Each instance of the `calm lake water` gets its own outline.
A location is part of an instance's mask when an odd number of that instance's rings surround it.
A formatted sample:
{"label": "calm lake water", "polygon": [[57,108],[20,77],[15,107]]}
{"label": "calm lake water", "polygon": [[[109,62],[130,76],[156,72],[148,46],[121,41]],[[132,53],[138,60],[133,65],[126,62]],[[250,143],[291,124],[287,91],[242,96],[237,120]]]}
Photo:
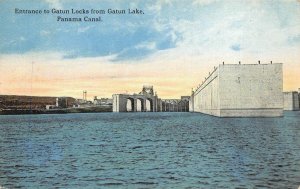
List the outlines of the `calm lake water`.
{"label": "calm lake water", "polygon": [[22,115],[0,116],[0,187],[7,188],[290,188],[297,189],[300,184],[300,111],[296,112],[285,112],[284,118],[219,118],[196,113],[109,113],[87,114],[33,115]]}

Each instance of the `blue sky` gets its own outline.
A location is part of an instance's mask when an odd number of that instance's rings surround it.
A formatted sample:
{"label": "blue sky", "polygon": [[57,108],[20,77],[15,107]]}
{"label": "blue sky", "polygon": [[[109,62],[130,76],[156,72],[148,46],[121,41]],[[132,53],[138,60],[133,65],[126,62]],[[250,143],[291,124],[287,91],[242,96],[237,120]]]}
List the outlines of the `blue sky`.
{"label": "blue sky", "polygon": [[[38,3],[30,3],[22,1],[5,1],[0,4],[3,10],[0,14],[2,18],[1,23],[2,27],[1,32],[1,39],[0,53],[24,53],[32,51],[61,51],[65,53],[67,58],[105,56],[111,54],[118,54],[118,58],[140,58],[157,50],[161,50],[175,47],[175,41],[171,39],[171,36],[165,34],[169,32],[168,28],[158,31],[152,26],[154,13],[147,10],[151,3],[135,3],[131,4],[124,1],[116,1],[113,3],[109,1],[77,1],[73,2],[69,1],[42,1]],[[142,9],[147,13],[141,16],[127,15],[100,15],[104,18],[102,23],[61,23],[56,21],[57,15],[18,15],[14,14],[14,8],[25,9],[68,9],[72,8],[77,9],[107,9],[111,8],[120,9],[127,9],[132,7]],[[155,42],[155,48],[149,48],[145,42]],[[76,17],[76,15],[62,15],[68,17]]]}
{"label": "blue sky", "polygon": [[[80,0],[31,0],[27,1],[19,0],[1,0],[0,5],[2,10],[0,14],[0,69],[7,69],[12,73],[16,65],[26,67],[13,74],[18,76],[1,75],[0,80],[16,80],[26,74],[27,65],[34,61],[40,70],[38,76],[40,80],[66,81],[70,79],[83,81],[75,90],[79,91],[83,88],[93,90],[87,78],[104,83],[103,88],[111,86],[106,82],[112,82],[112,77],[118,86],[129,81],[140,82],[134,86],[126,85],[126,89],[136,91],[144,83],[155,84],[165,94],[183,95],[202,80],[212,68],[223,61],[233,63],[254,63],[258,60],[265,62],[284,62],[286,89],[295,89],[298,85],[300,66],[300,2],[296,0],[189,0],[185,1],[175,0],[127,0],[88,0],[84,1]],[[14,8],[25,9],[92,9],[122,9],[135,8],[142,9],[145,14],[141,15],[102,15],[103,22],[97,23],[73,22],[65,23],[55,21],[58,15],[14,15]],[[63,90],[54,94],[63,95],[67,92],[74,93],[73,89]],[[12,87],[2,84],[2,88],[6,91],[14,91]],[[88,71],[82,72],[81,64],[87,65]],[[107,95],[116,91],[117,87],[103,93]],[[72,66],[66,74],[66,64]],[[70,72],[79,72],[78,77]],[[40,87],[44,90],[45,86],[41,82]],[[102,67],[107,69],[105,73],[101,71]],[[64,15],[69,18],[77,15]],[[54,90],[47,87],[47,92]],[[59,71],[52,70],[55,66]],[[100,90],[94,92],[99,95]],[[132,64],[137,66],[131,68]],[[53,74],[48,74],[49,70]]]}
{"label": "blue sky", "polygon": [[[280,48],[298,46],[300,42],[300,34],[299,30],[300,20],[299,15],[300,7],[299,2],[286,0],[278,1],[214,1],[202,0],[178,1],[90,1],[33,1],[29,1],[1,1],[1,21],[0,50],[1,54],[18,53],[23,53],[35,51],[57,51],[65,53],[65,58],[106,56],[112,54],[116,54],[118,59],[139,59],[161,50],[179,47],[186,42],[190,43],[190,48],[205,48],[205,44],[213,48],[217,47],[224,51],[255,51],[251,43],[266,45],[267,49],[260,49],[265,51],[275,44],[279,42]],[[82,9],[104,9],[113,8],[117,9],[138,8],[143,10],[145,14],[140,16],[132,15],[102,15],[103,23],[60,23],[55,21],[57,15],[14,15],[14,8],[27,9],[50,9],[54,8],[63,9],[77,8]],[[219,36],[224,40],[229,39],[233,41],[222,43],[217,41]],[[199,36],[192,36],[193,32],[198,32]],[[272,31],[274,36],[279,38],[272,39]],[[76,15],[65,15],[70,18]],[[280,35],[287,36],[283,40]],[[248,36],[250,31],[253,36]],[[271,39],[266,39],[269,35]]]}

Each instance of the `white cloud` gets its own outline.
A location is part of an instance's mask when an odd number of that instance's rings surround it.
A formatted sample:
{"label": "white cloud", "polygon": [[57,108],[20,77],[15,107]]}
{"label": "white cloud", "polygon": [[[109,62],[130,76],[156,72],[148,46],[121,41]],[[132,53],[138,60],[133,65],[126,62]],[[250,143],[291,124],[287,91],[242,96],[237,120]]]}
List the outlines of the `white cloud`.
{"label": "white cloud", "polygon": [[26,38],[22,36],[18,39],[21,41],[26,41]]}
{"label": "white cloud", "polygon": [[[287,41],[290,36],[299,36],[300,30],[299,31],[300,25],[294,25],[286,28],[282,28],[277,14],[268,11],[256,5],[245,7],[243,3],[236,3],[232,5],[226,2],[218,8],[214,9],[215,13],[208,15],[201,15],[201,9],[197,18],[198,19],[189,19],[183,18],[179,20],[170,18],[168,25],[162,22],[156,21],[154,27],[159,30],[164,30],[169,27],[171,32],[180,34],[181,36],[177,43],[178,50],[181,50],[185,53],[191,54],[204,53],[222,57],[225,54],[237,54],[230,49],[233,44],[237,44],[242,47],[242,53],[261,53],[275,53],[284,52],[289,49]],[[200,1],[199,2],[204,3],[204,1]]]}
{"label": "white cloud", "polygon": [[48,36],[52,33],[50,31],[42,30],[40,32],[41,37],[42,36]]}
{"label": "white cloud", "polygon": [[62,4],[60,0],[44,0],[49,4],[50,8],[62,9],[63,8]]}
{"label": "white cloud", "polygon": [[136,49],[147,49],[152,50],[156,49],[156,43],[154,42],[143,42],[135,46]]}
{"label": "white cloud", "polygon": [[87,27],[82,27],[78,28],[77,32],[78,30],[78,33],[83,33],[87,31],[92,27],[90,26],[85,26]]}
{"label": "white cloud", "polygon": [[154,12],[156,15],[160,13],[162,10],[163,12],[163,7],[166,6],[170,6],[172,5],[172,1],[170,0],[160,0],[156,1],[156,3],[150,4],[151,5],[147,7],[150,12]]}
{"label": "white cloud", "polygon": [[198,5],[203,6],[208,5],[214,2],[216,2],[216,0],[194,0],[193,3],[193,5]]}

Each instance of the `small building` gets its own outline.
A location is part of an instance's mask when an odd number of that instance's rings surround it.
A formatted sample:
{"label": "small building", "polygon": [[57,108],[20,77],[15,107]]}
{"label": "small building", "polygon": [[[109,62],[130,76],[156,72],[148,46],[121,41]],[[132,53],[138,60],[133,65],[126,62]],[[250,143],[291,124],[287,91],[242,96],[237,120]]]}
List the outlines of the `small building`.
{"label": "small building", "polygon": [[95,105],[112,105],[113,101],[111,98],[102,98],[98,99],[95,95],[93,103]]}
{"label": "small building", "polygon": [[46,105],[46,110],[54,109],[58,107],[55,105]]}
{"label": "small building", "polygon": [[80,104],[73,104],[73,108],[80,108]]}
{"label": "small building", "polygon": [[74,103],[77,104],[86,104],[88,102],[86,100],[82,99],[76,99]]}
{"label": "small building", "polygon": [[291,91],[289,92],[285,92],[283,93],[284,99],[284,110],[297,111],[299,110],[299,95],[297,91]]}

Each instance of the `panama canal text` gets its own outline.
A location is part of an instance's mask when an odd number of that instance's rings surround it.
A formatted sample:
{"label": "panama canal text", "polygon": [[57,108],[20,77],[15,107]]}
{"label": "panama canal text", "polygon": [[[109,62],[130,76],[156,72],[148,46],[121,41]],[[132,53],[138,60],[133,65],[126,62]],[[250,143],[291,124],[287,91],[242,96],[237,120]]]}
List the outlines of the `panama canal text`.
{"label": "panama canal text", "polygon": [[59,22],[101,22],[102,20],[100,16],[98,17],[90,17],[86,16],[82,18],[80,17],[65,17],[57,16],[57,17],[56,21]]}

